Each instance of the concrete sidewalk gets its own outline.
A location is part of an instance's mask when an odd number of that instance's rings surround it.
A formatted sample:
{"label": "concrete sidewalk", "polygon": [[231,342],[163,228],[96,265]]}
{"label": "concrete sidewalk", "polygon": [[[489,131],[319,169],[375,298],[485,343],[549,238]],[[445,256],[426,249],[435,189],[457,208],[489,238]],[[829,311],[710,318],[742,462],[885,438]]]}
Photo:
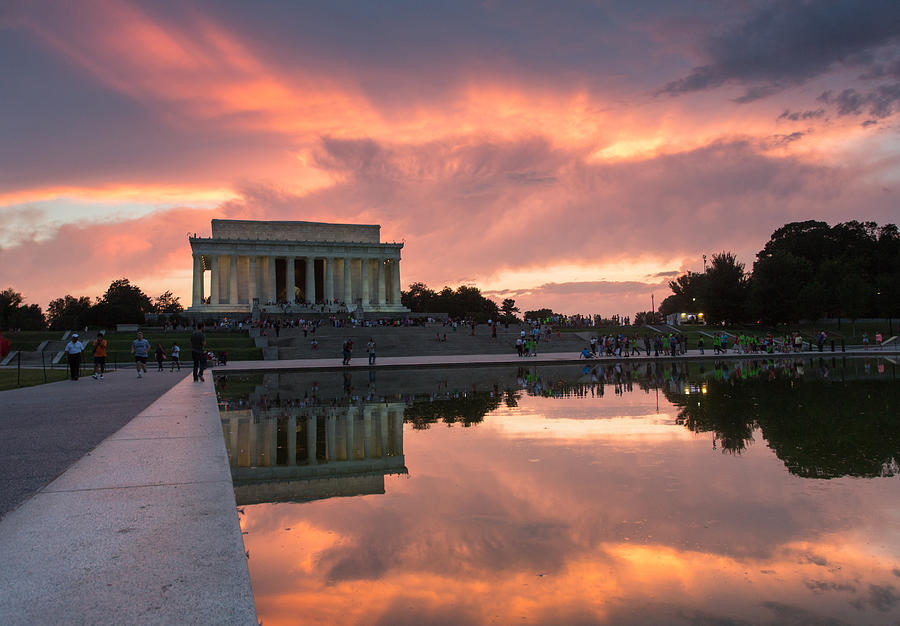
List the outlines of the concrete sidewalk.
{"label": "concrete sidewalk", "polygon": [[[179,384],[127,423],[0,522],[0,546],[5,562],[0,571],[0,624],[172,623],[257,624],[256,615],[219,415],[211,376],[203,383],[194,383],[189,377],[179,377]],[[62,406],[78,406],[80,402],[92,402],[88,393],[125,397],[140,395],[141,384],[153,381],[152,375],[139,381],[128,376],[121,389],[90,387],[92,380],[56,384],[69,387]],[[60,421],[72,414],[71,410],[56,413]]]}
{"label": "concrete sidewalk", "polygon": [[102,382],[87,376],[75,381],[69,380],[0,392],[0,519],[37,492],[109,436],[114,433],[191,372],[152,372],[137,380],[135,369],[121,369],[107,374]]}

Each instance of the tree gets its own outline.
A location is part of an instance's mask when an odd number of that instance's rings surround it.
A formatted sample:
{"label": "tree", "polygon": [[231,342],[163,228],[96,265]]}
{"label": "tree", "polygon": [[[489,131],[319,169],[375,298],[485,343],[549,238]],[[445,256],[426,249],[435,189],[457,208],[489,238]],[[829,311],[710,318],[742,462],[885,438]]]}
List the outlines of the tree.
{"label": "tree", "polygon": [[35,303],[30,305],[22,305],[13,313],[11,327],[18,328],[24,330],[40,330],[46,328],[46,319],[40,306]]}
{"label": "tree", "polygon": [[401,303],[414,312],[424,312],[445,313],[455,319],[471,318],[479,322],[485,322],[489,319],[498,320],[498,307],[494,302],[484,297],[477,287],[461,285],[455,291],[448,286],[444,287],[438,294],[423,283],[413,283],[407,292],[401,292]]}
{"label": "tree", "polygon": [[664,299],[659,308],[659,312],[663,317],[672,313],[687,312],[699,312],[703,304],[703,298],[705,294],[705,275],[693,272],[688,272],[668,283],[674,294]]}
{"label": "tree", "polygon": [[805,277],[811,276],[812,272],[809,261],[784,250],[777,250],[772,254],[760,259],[755,262],[751,281],[750,296],[755,317],[768,325],[774,325],[780,322],[795,322],[800,320],[800,296]]}
{"label": "tree", "polygon": [[112,282],[106,292],[91,312],[91,323],[101,326],[110,327],[120,323],[144,323],[147,314],[153,312],[153,304],[148,296],[126,278],[122,278]]}
{"label": "tree", "polygon": [[525,319],[534,321],[538,320],[543,321],[555,315],[552,309],[546,308],[540,308],[542,309],[532,310],[527,311],[523,314]]}
{"label": "tree", "polygon": [[9,287],[0,293],[0,329],[13,326],[12,322],[14,314],[24,301],[22,294]]}
{"label": "tree", "polygon": [[639,326],[649,324],[657,324],[663,322],[663,318],[658,312],[652,311],[643,311],[635,314],[634,324]]}
{"label": "tree", "polygon": [[153,311],[158,314],[163,315],[167,315],[178,314],[184,311],[184,308],[179,301],[179,298],[174,296],[171,291],[166,291],[166,292],[157,297],[153,305]]}
{"label": "tree", "polygon": [[729,251],[713,255],[710,266],[703,275],[703,289],[700,300],[700,307],[708,323],[728,322],[733,323],[746,318],[747,302],[747,277],[744,271],[744,264],[737,261],[736,257]]}
{"label": "tree", "polygon": [[68,294],[62,298],[58,298],[50,302],[48,306],[47,314],[50,330],[64,330],[80,328],[87,324],[88,315],[92,307],[90,298],[85,296],[76,298]]}
{"label": "tree", "polygon": [[830,227],[825,222],[811,221],[790,223],[776,230],[757,256],[750,282],[754,310],[761,319],[771,324],[802,319],[817,319],[823,315],[855,318],[870,316],[892,316],[900,312],[900,235],[894,223],[879,227],[874,221],[861,222],[853,220]]}
{"label": "tree", "polygon": [[435,302],[437,295],[433,290],[429,289],[427,285],[421,282],[415,282],[410,285],[408,291],[401,291],[401,303],[413,312],[418,312],[422,313],[429,312],[439,312],[435,306]]}
{"label": "tree", "polygon": [[520,320],[516,315],[520,310],[515,304],[515,299],[507,298],[501,302],[499,321],[506,324],[519,322]]}

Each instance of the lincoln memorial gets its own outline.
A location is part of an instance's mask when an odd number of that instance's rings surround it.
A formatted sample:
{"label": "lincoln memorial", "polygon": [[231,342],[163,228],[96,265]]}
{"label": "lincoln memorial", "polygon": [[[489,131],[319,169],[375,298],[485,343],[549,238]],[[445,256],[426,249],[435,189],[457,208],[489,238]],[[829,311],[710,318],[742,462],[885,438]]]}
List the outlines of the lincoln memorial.
{"label": "lincoln memorial", "polygon": [[[400,263],[402,243],[380,243],[380,226],[320,223],[297,221],[254,221],[213,219],[211,225],[211,238],[189,236],[193,259],[193,281],[192,304],[187,313],[229,313],[250,312],[256,304],[261,308],[301,310],[305,308],[326,311],[355,311],[397,313],[409,311],[401,303]],[[209,289],[204,275],[209,271]]]}

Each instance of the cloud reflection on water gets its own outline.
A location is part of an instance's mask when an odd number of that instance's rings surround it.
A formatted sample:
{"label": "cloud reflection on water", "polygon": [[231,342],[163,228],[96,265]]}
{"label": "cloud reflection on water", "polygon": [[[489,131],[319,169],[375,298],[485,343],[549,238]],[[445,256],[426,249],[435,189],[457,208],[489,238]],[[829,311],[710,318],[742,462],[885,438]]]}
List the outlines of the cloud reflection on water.
{"label": "cloud reflection on water", "polygon": [[657,416],[654,395],[639,393],[602,400],[638,417],[612,419],[605,430],[594,421],[559,417],[569,411],[581,411],[591,400],[522,397],[517,408],[500,408],[474,428],[435,426],[425,431],[407,429],[404,452],[410,475],[386,477],[385,495],[246,507],[243,522],[259,616],[266,624],[316,620],[328,623],[486,623],[535,622],[694,623],[711,621],[800,623],[806,620],[858,623],[897,619],[899,578],[891,572],[900,558],[900,534],[896,510],[897,482],[889,479],[812,481],[791,476],[769,448],[756,444],[737,457],[712,452],[710,435],[695,435],[674,423],[676,408],[663,399]]}

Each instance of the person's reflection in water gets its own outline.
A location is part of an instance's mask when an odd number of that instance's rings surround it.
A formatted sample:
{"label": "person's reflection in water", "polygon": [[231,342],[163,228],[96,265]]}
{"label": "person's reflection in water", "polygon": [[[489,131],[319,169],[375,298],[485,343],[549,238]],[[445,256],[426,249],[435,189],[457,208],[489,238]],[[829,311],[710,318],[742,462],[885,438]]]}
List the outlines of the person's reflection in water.
{"label": "person's reflection in water", "polygon": [[345,395],[349,396],[352,392],[353,388],[352,383],[350,372],[346,371],[343,375],[343,386]]}
{"label": "person's reflection in water", "polygon": [[372,401],[376,400],[376,370],[370,368],[368,379],[369,379],[369,383],[367,395],[367,400]]}

